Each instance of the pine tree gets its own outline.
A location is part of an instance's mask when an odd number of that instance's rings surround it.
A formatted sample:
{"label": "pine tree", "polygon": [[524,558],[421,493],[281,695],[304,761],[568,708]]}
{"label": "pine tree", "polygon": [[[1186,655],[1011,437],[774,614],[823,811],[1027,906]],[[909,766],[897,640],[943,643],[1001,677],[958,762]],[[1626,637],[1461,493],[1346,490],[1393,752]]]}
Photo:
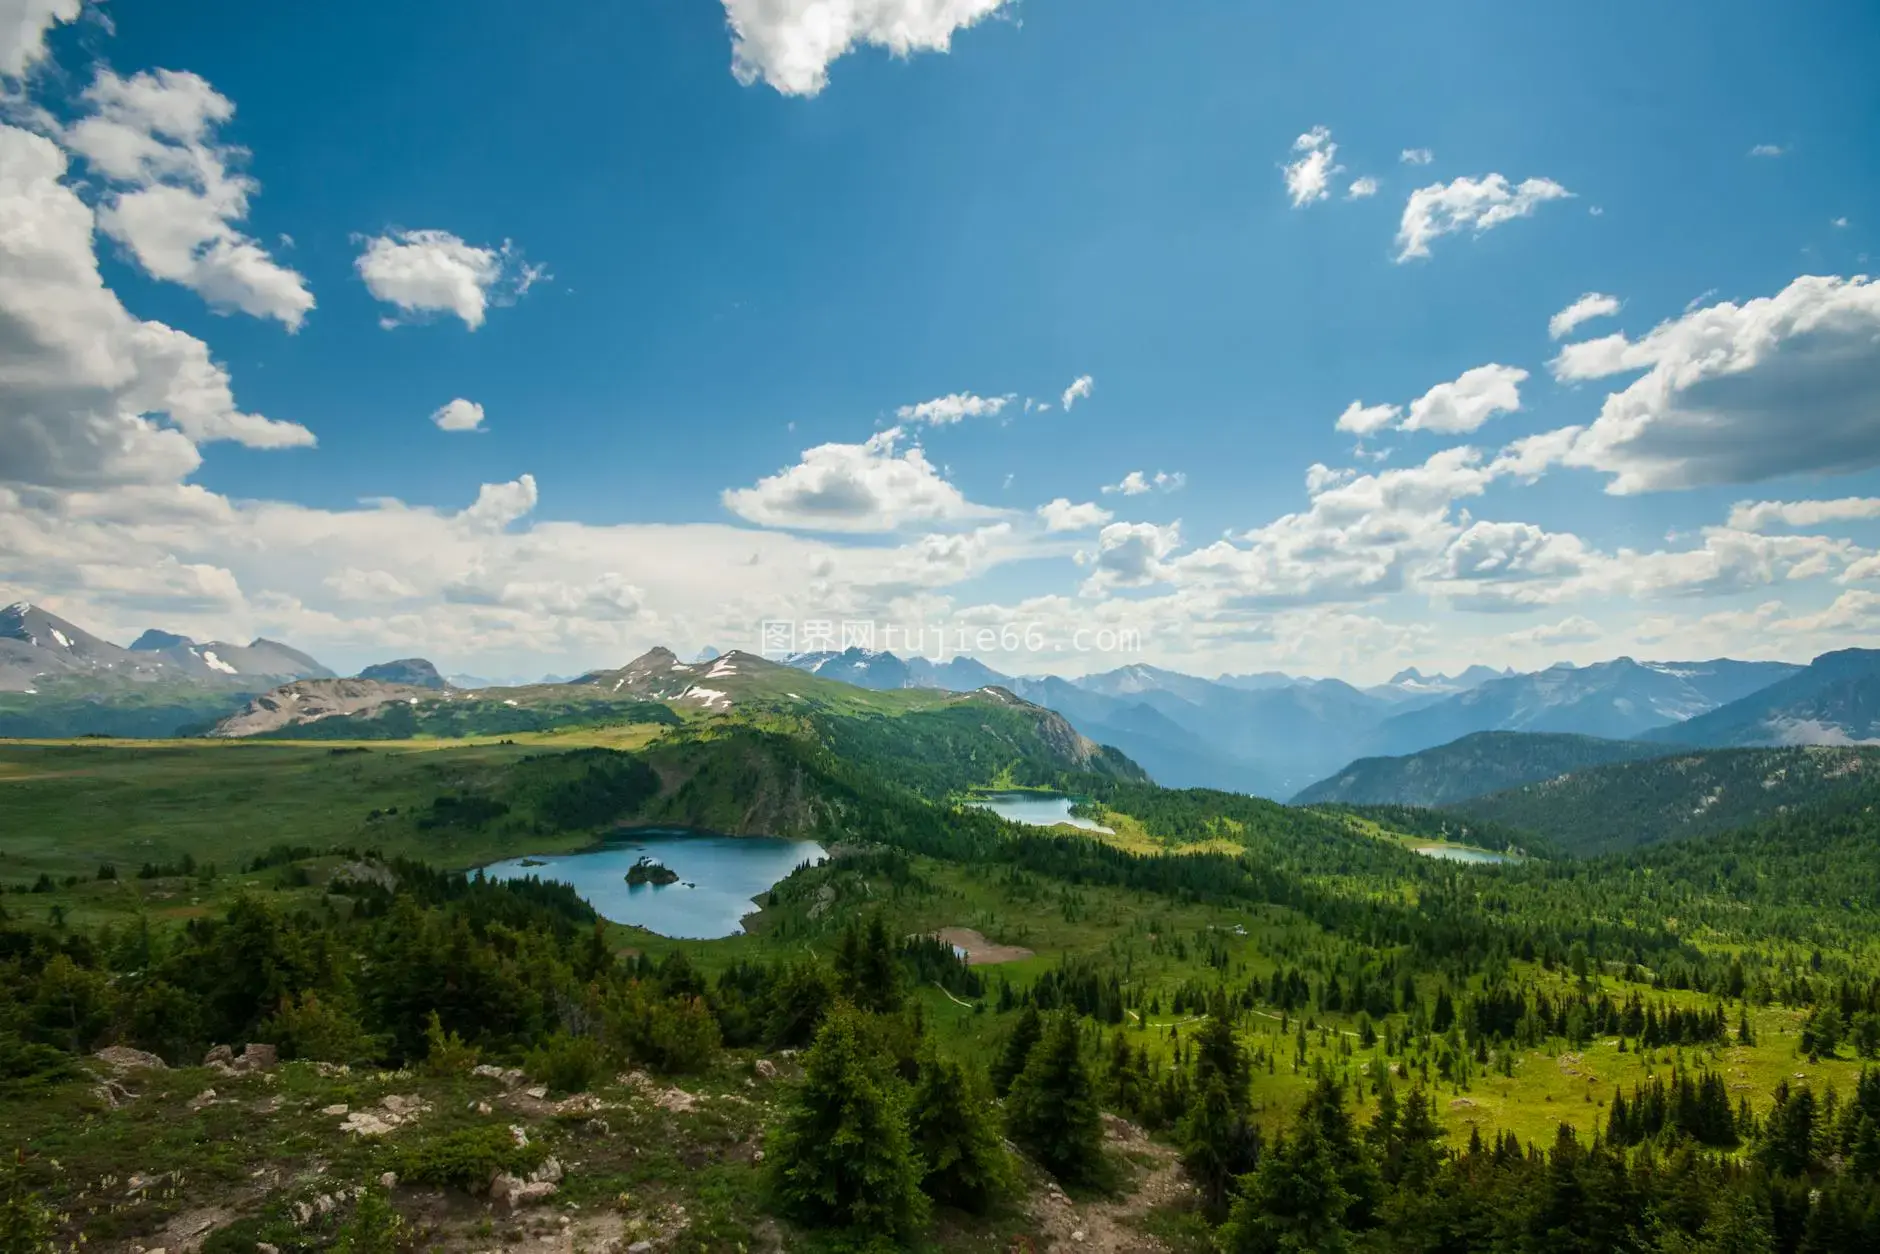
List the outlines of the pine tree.
{"label": "pine tree", "polygon": [[1343,1221],[1354,1199],[1343,1185],[1336,1154],[1313,1120],[1302,1120],[1294,1135],[1263,1156],[1257,1170],[1244,1182],[1243,1189],[1218,1237],[1220,1247],[1229,1254],[1338,1254],[1351,1248],[1351,1235]]}
{"label": "pine tree", "polygon": [[909,1134],[906,1088],[870,1049],[857,1012],[844,1008],[830,1015],[804,1057],[805,1077],[769,1145],[770,1187],[781,1212],[806,1226],[851,1229],[864,1234],[905,1235],[925,1220],[927,1202],[920,1190],[921,1165]]}
{"label": "pine tree", "polygon": [[1262,1140],[1256,1127],[1252,1126],[1243,1107],[1233,1100],[1222,1077],[1215,1072],[1197,1083],[1192,1101],[1178,1128],[1178,1137],[1184,1169],[1200,1191],[1205,1212],[1214,1219],[1224,1218],[1233,1183],[1258,1165]]}
{"label": "pine tree", "polygon": [[1005,1096],[1018,1076],[1024,1069],[1033,1048],[1042,1034],[1043,1026],[1041,1017],[1035,1007],[1027,1005],[1021,1013],[1000,1056],[991,1067],[990,1076],[994,1090],[999,1096]]}
{"label": "pine tree", "polygon": [[835,963],[837,974],[848,997],[858,1008],[876,1013],[892,1013],[900,1008],[903,997],[897,953],[882,916],[875,914],[861,930],[853,926],[845,930],[839,945]]}
{"label": "pine tree", "polygon": [[1011,1185],[1012,1169],[981,1086],[958,1062],[941,1058],[930,1049],[923,1054],[910,1108],[910,1132],[926,1169],[921,1187],[936,1202],[981,1214]]}
{"label": "pine tree", "polygon": [[1013,1083],[1006,1102],[1007,1127],[1012,1139],[1061,1180],[1077,1183],[1093,1179],[1101,1167],[1101,1124],[1093,1080],[1083,1057],[1078,1023],[1073,1011],[1055,1013],[1031,1051],[1026,1066]]}

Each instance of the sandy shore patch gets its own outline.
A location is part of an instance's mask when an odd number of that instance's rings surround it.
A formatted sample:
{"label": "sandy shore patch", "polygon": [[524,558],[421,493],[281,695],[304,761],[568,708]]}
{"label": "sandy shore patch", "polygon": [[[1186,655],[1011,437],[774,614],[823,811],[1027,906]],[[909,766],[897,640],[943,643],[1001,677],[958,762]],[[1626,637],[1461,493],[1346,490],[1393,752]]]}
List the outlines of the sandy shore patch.
{"label": "sandy shore patch", "polygon": [[964,951],[969,965],[984,965],[1016,961],[1033,956],[1033,951],[1027,948],[993,943],[976,930],[959,927],[948,927],[933,933],[937,938]]}

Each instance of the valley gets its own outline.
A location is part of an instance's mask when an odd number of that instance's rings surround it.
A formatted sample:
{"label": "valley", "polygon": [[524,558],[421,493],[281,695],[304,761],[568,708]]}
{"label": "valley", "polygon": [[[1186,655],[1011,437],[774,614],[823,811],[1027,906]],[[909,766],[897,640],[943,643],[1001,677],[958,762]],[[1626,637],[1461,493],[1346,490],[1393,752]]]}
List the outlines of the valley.
{"label": "valley", "polygon": [[[496,1237],[702,1250],[824,1248],[828,1218],[792,1202],[774,1167],[820,1152],[791,1140],[827,1067],[892,1104],[939,1102],[985,1186],[966,1195],[929,1181],[895,1230],[928,1249],[999,1249],[1098,1231],[1118,1249],[1208,1250],[1319,1120],[1348,1142],[1331,1160],[1371,1173],[1382,1209],[1321,1215],[1354,1237],[1404,1244],[1434,1198],[1472,1196],[1507,1225],[1545,1225],[1538,1181],[1567,1158],[1604,1165],[1647,1143],[1725,1179],[1751,1165],[1771,1198],[1823,1179],[1816,1159],[1765,1166],[1798,1101],[1880,1103],[1876,748],[1785,744],[1800,721],[1862,739],[1866,656],[1797,667],[1615,665],[1520,675],[1403,676],[1386,691],[1272,675],[1204,680],[1142,666],[1068,682],[851,654],[778,661],[736,651],[692,662],[656,648],[622,666],[537,685],[458,687],[420,657],[344,677],[310,672],[245,696],[223,680],[34,675],[34,684],[86,683],[93,716],[178,690],[218,715],[181,738],[70,737],[0,741],[0,1078],[23,1171],[66,1237],[239,1254],[258,1240],[295,1253],[364,1239],[372,1203],[446,1247]],[[1492,725],[1405,754],[1347,760],[1285,804],[1239,789],[1179,785],[1114,741],[1281,786],[1341,752],[1486,721]],[[1026,1084],[1083,1085],[1090,1113],[1070,1160],[1030,1130]],[[99,1205],[100,1182],[156,1165],[193,1182]],[[1810,1143],[1856,1153],[1865,1127],[1853,1114],[1819,1116]],[[214,1045],[250,1043],[274,1060],[242,1073],[205,1058]],[[1681,1186],[1648,1158],[1630,1158],[1646,1198]],[[1775,744],[1713,748],[1760,726]]]}

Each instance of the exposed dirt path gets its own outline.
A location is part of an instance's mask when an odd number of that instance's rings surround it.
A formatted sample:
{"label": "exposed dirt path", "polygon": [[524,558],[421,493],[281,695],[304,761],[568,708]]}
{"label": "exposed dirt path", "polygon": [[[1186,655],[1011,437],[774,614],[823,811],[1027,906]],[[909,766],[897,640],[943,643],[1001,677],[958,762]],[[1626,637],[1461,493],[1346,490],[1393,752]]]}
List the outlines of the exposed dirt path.
{"label": "exposed dirt path", "polygon": [[1143,1131],[1125,1121],[1106,1114],[1104,1118],[1105,1147],[1112,1155],[1127,1156],[1138,1174],[1127,1194],[1119,1198],[1080,1202],[1070,1198],[1051,1181],[1031,1196],[1027,1207],[1042,1232],[1041,1251],[1095,1251],[1101,1254],[1156,1254],[1167,1251],[1166,1245],[1142,1231],[1137,1222],[1155,1207],[1193,1197],[1193,1189],[1181,1172],[1174,1149],[1152,1142]]}
{"label": "exposed dirt path", "polygon": [[946,927],[932,934],[938,939],[965,951],[968,965],[983,965],[1016,961],[1033,956],[1033,951],[1025,947],[995,944],[976,930],[959,927]]}

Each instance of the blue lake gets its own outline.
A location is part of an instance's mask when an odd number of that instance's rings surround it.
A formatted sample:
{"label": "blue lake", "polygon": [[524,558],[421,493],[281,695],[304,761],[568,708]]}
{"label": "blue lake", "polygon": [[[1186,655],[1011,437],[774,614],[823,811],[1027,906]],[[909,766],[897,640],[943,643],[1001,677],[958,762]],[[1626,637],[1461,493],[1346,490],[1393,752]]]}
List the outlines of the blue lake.
{"label": "blue lake", "polygon": [[1450,846],[1425,846],[1414,849],[1417,854],[1462,863],[1484,864],[1505,863],[1513,860],[1510,855],[1498,852],[1469,848]]}
{"label": "blue lake", "polygon": [[[604,917],[615,922],[640,926],[663,936],[685,939],[713,939],[741,933],[743,917],[759,908],[755,901],[802,863],[823,861],[827,852],[816,842],[778,838],[647,832],[609,842],[604,849],[565,855],[541,855],[507,860],[483,868],[484,874],[497,880],[533,876],[569,884]],[[624,879],[628,870],[642,855],[673,870],[680,881],[667,885],[628,885]]]}
{"label": "blue lake", "polygon": [[1044,827],[1066,824],[1085,830],[1108,834],[1112,830],[1086,818],[1071,814],[1072,799],[1065,795],[1029,792],[979,794],[967,804],[989,810],[1010,821]]}

